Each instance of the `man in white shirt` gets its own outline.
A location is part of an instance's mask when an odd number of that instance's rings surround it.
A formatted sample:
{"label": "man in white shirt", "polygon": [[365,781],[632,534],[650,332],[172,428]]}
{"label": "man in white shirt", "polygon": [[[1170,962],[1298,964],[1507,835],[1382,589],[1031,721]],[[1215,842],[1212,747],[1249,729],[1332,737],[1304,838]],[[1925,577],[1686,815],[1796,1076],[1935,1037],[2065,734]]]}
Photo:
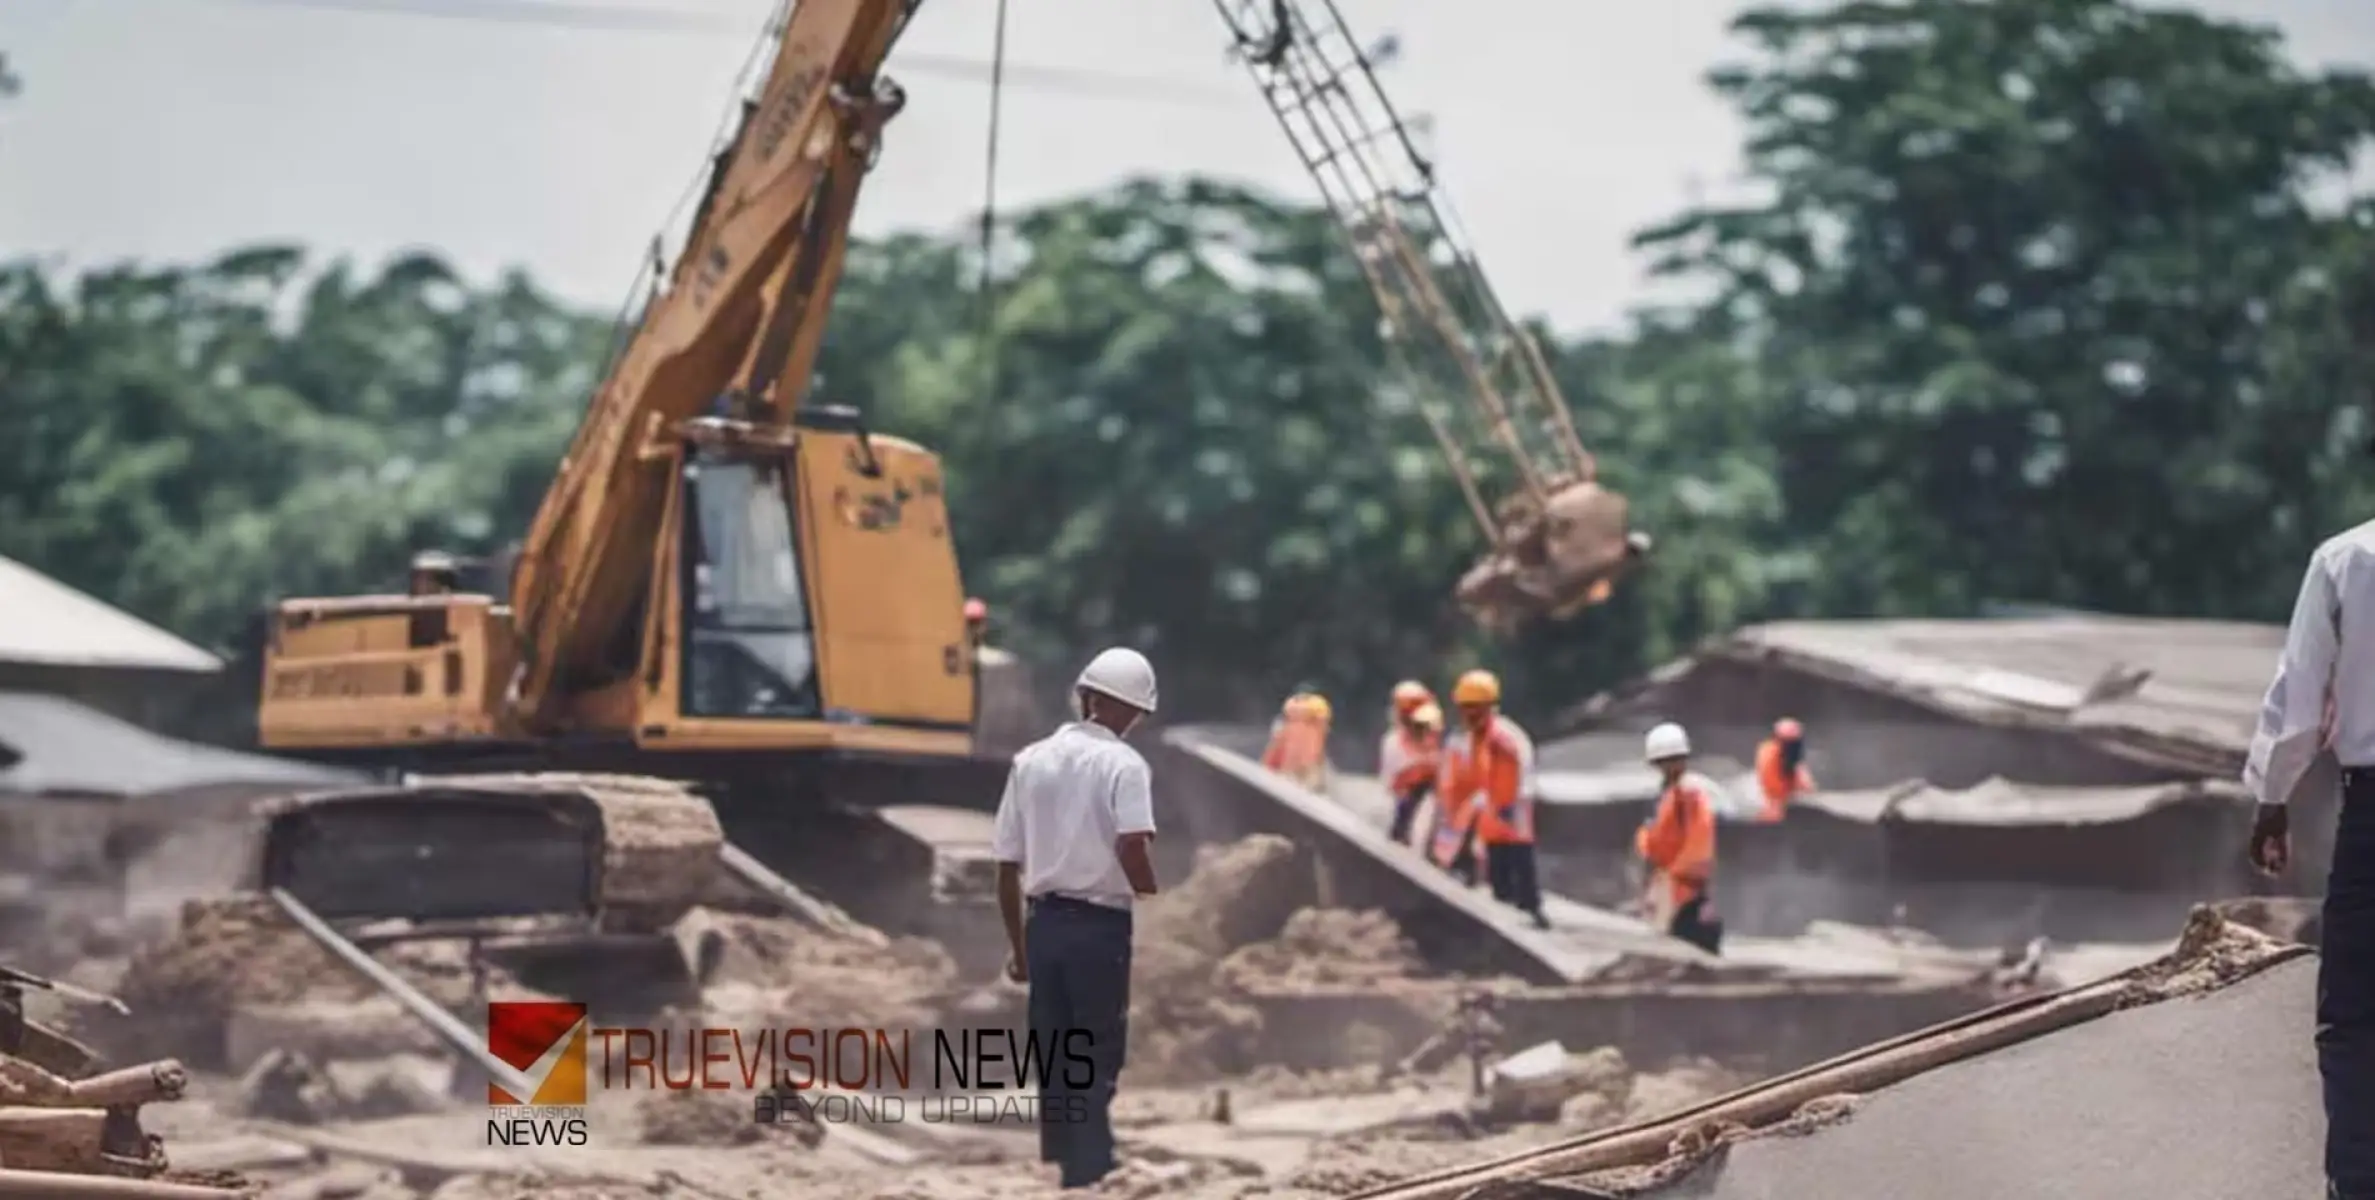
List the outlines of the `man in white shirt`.
{"label": "man in white shirt", "polygon": [[1075,689],[1078,719],[1016,754],[997,814],[993,842],[1000,906],[1010,944],[1009,977],[1029,984],[1029,1032],[1053,1070],[1039,1070],[1041,1159],[1059,1164],[1063,1188],[1087,1188],[1115,1168],[1110,1108],[1126,1046],[1134,898],[1157,892],[1150,851],[1154,830],[1149,766],[1123,738],[1158,705],[1152,664],[1134,650],[1115,648],[1100,653],[1080,674]]}
{"label": "man in white shirt", "polygon": [[2340,763],[2343,792],[2323,908],[2316,1041],[2327,1121],[2325,1160],[2329,1200],[2375,1200],[2375,1047],[2375,521],[2330,538],[2311,557],[2275,677],[2269,689],[2242,778],[2260,802],[2249,851],[2261,871],[2278,875],[2290,866],[2289,800],[2322,751],[2331,748]]}

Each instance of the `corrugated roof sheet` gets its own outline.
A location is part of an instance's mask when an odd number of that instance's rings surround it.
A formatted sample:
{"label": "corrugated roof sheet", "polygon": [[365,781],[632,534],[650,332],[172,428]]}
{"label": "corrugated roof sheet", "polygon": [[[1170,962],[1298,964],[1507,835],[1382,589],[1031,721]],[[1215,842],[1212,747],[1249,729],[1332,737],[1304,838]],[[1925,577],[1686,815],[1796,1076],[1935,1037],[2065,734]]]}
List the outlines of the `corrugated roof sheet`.
{"label": "corrugated roof sheet", "polygon": [[2282,626],[2252,623],[2073,615],[2031,619],[1783,622],[1745,628],[1704,651],[1713,656],[1773,660],[1970,714],[2060,723],[2118,740],[2172,750],[2190,747],[2237,759],[2247,749],[2256,714],[2284,641]]}
{"label": "corrugated roof sheet", "polygon": [[225,784],[280,784],[314,786],[351,782],[355,775],[311,764],[211,747],[166,737],[62,697],[34,693],[0,692],[0,764],[0,792],[81,794],[127,796]]}
{"label": "corrugated roof sheet", "polygon": [[219,671],[223,664],[216,656],[164,630],[50,578],[12,559],[0,557],[0,648],[0,662],[76,667],[110,667],[205,673]]}

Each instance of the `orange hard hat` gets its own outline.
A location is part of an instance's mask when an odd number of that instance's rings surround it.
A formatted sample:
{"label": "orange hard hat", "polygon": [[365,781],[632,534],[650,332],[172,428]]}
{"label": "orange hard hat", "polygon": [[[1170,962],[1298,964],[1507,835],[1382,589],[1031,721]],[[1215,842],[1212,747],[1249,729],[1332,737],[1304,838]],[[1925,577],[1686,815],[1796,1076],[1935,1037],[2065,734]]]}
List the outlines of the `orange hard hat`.
{"label": "orange hard hat", "polygon": [[1434,699],[1430,690],[1423,684],[1414,680],[1406,680],[1395,685],[1392,695],[1393,710],[1398,714],[1407,716]]}
{"label": "orange hard hat", "polygon": [[968,598],[963,604],[963,616],[966,621],[977,623],[987,620],[988,610],[985,602],[978,598]]}
{"label": "orange hard hat", "polygon": [[1776,722],[1772,732],[1777,739],[1785,741],[1795,741],[1803,738],[1804,730],[1800,722],[1791,718],[1783,718]]}
{"label": "orange hard hat", "polygon": [[1459,677],[1453,690],[1453,702],[1460,706],[1490,705],[1497,704],[1501,697],[1501,683],[1492,672],[1478,669],[1469,671]]}

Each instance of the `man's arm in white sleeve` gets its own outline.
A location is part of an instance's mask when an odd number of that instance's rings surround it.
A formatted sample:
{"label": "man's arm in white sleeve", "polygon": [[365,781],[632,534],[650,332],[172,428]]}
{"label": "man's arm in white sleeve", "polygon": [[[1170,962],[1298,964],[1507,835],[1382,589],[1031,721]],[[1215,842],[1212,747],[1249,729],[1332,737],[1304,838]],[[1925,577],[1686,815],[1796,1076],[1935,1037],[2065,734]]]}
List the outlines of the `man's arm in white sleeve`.
{"label": "man's arm in white sleeve", "polygon": [[2268,690],[2243,773],[2243,783],[2264,805],[2283,805],[2313,764],[2322,744],[2325,704],[2331,691],[2339,641],[2337,598],[2328,565],[2321,556],[2314,556],[2305,575],[2276,674]]}
{"label": "man's arm in white sleeve", "polygon": [[1116,832],[1116,855],[1134,892],[1142,896],[1154,895],[1158,889],[1151,857],[1151,844],[1155,829],[1151,799],[1151,773],[1143,760],[1133,760],[1120,771],[1113,800]]}
{"label": "man's arm in white sleeve", "polygon": [[1026,962],[1025,929],[1025,898],[1023,892],[1022,872],[1026,843],[1023,828],[1023,815],[1017,793],[1018,764],[1011,765],[994,821],[992,850],[997,866],[996,890],[1002,923],[1008,938],[1010,955],[1009,977],[1020,978],[1020,965]]}

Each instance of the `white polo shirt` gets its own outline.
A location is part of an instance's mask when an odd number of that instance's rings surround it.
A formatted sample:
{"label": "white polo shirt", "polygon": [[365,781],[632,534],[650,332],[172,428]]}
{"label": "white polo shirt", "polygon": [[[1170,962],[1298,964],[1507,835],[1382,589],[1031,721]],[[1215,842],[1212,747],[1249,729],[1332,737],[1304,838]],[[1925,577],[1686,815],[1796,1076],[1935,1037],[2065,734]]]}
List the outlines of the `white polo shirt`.
{"label": "white polo shirt", "polygon": [[1135,896],[1114,849],[1120,835],[1155,832],[1151,800],[1151,772],[1143,757],[1111,730],[1087,721],[1075,721],[1016,753],[996,816],[992,850],[997,861],[1021,865],[1025,896],[1060,895],[1128,910]]}

